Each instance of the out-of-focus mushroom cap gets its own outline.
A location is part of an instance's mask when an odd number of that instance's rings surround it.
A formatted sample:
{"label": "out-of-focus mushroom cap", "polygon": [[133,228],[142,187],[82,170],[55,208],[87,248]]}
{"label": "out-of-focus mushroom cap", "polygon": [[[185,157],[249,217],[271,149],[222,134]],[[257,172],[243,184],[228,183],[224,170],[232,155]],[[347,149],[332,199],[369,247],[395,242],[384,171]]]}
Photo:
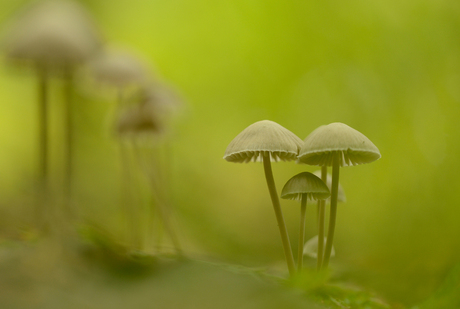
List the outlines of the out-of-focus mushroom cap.
{"label": "out-of-focus mushroom cap", "polygon": [[[339,182],[338,191],[338,199],[337,197],[338,202],[346,202],[346,197],[343,189],[340,183]],[[328,173],[327,174],[327,186],[331,192],[332,179],[332,176]],[[318,170],[312,173],[320,178],[321,178],[321,170]],[[331,198],[329,197],[327,200],[328,200]]]}
{"label": "out-of-focus mushroom cap", "polygon": [[158,115],[162,118],[167,118],[177,113],[183,106],[183,101],[175,91],[169,85],[157,83],[153,83],[148,86],[143,87],[139,93],[140,99],[142,101],[150,104],[155,107]]}
{"label": "out-of-focus mushroom cap", "polygon": [[161,121],[158,119],[157,112],[152,104],[146,103],[143,103],[128,107],[121,112],[119,117],[116,123],[116,130],[119,135],[124,136],[131,134],[133,135],[137,134],[156,133],[160,133],[163,128]]}
{"label": "out-of-focus mushroom cap", "polygon": [[[318,235],[316,235],[305,243],[303,251],[304,256],[305,255],[316,259],[317,258],[318,246]],[[335,255],[335,250],[332,246],[331,257],[334,257]],[[325,236],[324,241],[325,244],[327,240],[327,239]]]}
{"label": "out-of-focus mushroom cap", "polygon": [[119,51],[112,51],[99,55],[91,64],[91,68],[95,79],[99,82],[104,83],[119,88],[126,87],[132,85],[142,85],[147,81],[147,76],[145,66],[138,58],[127,52],[118,50]]}
{"label": "out-of-focus mushroom cap", "polygon": [[301,145],[302,140],[293,133],[282,126],[272,121],[264,120],[255,123],[249,126],[245,129],[232,140],[225,151],[224,159],[230,162],[241,163],[253,162],[258,161],[262,161],[263,156],[269,156],[271,161],[286,161],[295,160]]}
{"label": "out-of-focus mushroom cap", "polygon": [[23,14],[13,21],[9,28],[3,43],[3,48],[9,58],[20,60],[32,60],[47,65],[55,65],[70,64],[83,61],[92,56],[102,45],[100,36],[91,20],[84,9],[76,2],[68,0],[66,1],[49,0],[36,3],[29,7]]}
{"label": "out-of-focus mushroom cap", "polygon": [[313,174],[308,172],[303,172],[294,176],[286,182],[282,190],[281,194],[281,198],[286,199],[296,200],[300,200],[303,194],[306,194],[307,198],[311,200],[319,200],[326,199],[330,196],[330,192],[328,188],[324,182],[319,178]]}
{"label": "out-of-focus mushroom cap", "polygon": [[338,152],[340,155],[340,166],[346,166],[355,165],[373,162],[381,157],[379,150],[368,138],[358,131],[342,123],[332,123],[328,125],[322,126],[314,130],[303,142],[298,158],[298,162],[311,165],[326,166],[332,166],[333,154]]}

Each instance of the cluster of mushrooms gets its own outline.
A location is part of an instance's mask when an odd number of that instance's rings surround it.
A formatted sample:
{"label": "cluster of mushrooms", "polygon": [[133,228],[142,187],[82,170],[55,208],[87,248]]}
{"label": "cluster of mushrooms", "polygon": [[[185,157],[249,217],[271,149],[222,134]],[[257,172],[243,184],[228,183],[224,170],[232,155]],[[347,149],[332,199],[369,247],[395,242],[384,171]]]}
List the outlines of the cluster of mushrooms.
{"label": "cluster of mushrooms", "polygon": [[[289,179],[283,188],[281,194],[281,198],[300,200],[301,204],[301,211],[297,271],[301,272],[303,265],[303,254],[305,243],[304,239],[305,231],[305,217],[307,200],[318,200],[318,228],[317,245],[317,270],[327,269],[333,248],[333,243],[337,210],[337,204],[339,197],[339,170],[341,166],[355,165],[373,162],[381,157],[379,150],[366,136],[345,124],[337,122],[322,126],[316,129],[303,141],[293,133],[277,123],[267,120],[254,123],[245,129],[231,141],[225,152],[224,159],[230,162],[241,163],[262,161],[268,188],[275,213],[280,233],[289,272],[292,277],[296,272],[296,268],[289,238],[271,168],[271,162],[296,160],[296,162],[310,165],[321,166],[321,173],[319,177],[309,172],[302,172]],[[324,234],[325,222],[325,201],[330,197],[330,211],[327,238]],[[332,166],[332,176],[330,190],[327,185],[327,166]],[[327,242],[324,247],[325,237]]]}
{"label": "cluster of mushrooms", "polygon": [[[160,196],[159,191],[165,191],[159,178],[158,166],[153,166],[151,158],[146,158],[143,149],[147,143],[150,148],[156,147],[159,137],[164,136],[170,120],[171,113],[175,111],[179,100],[167,86],[149,73],[142,61],[132,53],[123,49],[107,48],[101,34],[92,18],[80,2],[72,0],[40,0],[32,3],[26,7],[7,23],[0,45],[1,49],[9,63],[32,68],[37,80],[38,126],[38,202],[36,206],[36,228],[38,233],[46,233],[53,228],[51,222],[61,221],[49,217],[57,215],[71,221],[77,210],[70,206],[75,203],[71,190],[73,177],[75,146],[75,111],[78,107],[74,99],[74,93],[77,88],[89,88],[91,94],[106,92],[111,93],[116,101],[115,109],[114,130],[119,142],[119,149],[122,166],[123,195],[125,195],[123,217],[127,218],[129,244],[138,242],[135,230],[139,228],[140,207],[126,197],[130,188],[126,188],[133,178],[132,163],[127,161],[136,156],[140,169],[148,180],[153,200],[156,205],[149,211],[156,212],[158,220],[172,240],[175,248],[179,251],[179,244],[173,228],[169,222],[165,198]],[[63,127],[57,129],[63,133],[62,155],[64,180],[61,184],[56,185],[64,197],[63,207],[52,206],[50,190],[50,146],[50,92],[56,79],[62,81],[64,90],[60,116]]]}

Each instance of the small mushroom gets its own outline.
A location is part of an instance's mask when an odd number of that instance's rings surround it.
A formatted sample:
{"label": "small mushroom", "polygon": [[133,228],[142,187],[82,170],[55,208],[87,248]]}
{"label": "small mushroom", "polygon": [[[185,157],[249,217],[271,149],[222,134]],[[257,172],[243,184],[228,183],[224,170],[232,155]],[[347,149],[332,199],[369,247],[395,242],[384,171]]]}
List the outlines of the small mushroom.
{"label": "small mushroom", "polygon": [[117,121],[116,122],[116,132],[121,136],[131,135],[129,136],[148,134],[157,134],[161,132],[163,126],[160,120],[154,105],[149,102],[144,102],[131,106],[127,107],[121,112]]}
{"label": "small mushroom", "polygon": [[[310,257],[317,259],[318,255],[318,235],[316,235],[305,243],[303,250],[303,254]],[[331,257],[335,257],[335,250],[333,246],[331,252]],[[324,237],[323,242],[325,242],[328,240]],[[322,253],[323,255],[324,253],[324,249]]]}
{"label": "small mushroom", "polygon": [[[368,138],[361,133],[345,124],[337,122],[322,126],[314,130],[304,141],[298,157],[298,162],[312,165],[323,166],[332,166],[331,198],[329,227],[325,252],[324,259],[321,267],[327,268],[331,253],[335,227],[338,195],[339,173],[340,166],[346,166],[355,165],[373,162],[381,157],[379,150]],[[319,235],[320,239],[323,236]]]}
{"label": "small mushroom", "polygon": [[263,120],[255,123],[246,128],[231,141],[225,152],[224,159],[230,162],[243,163],[261,161],[263,162],[266,180],[277,220],[289,271],[292,276],[295,272],[295,266],[288,234],[281,208],[275,184],[271,167],[271,161],[290,161],[296,159],[302,140],[290,131],[275,122],[267,120]]}
{"label": "small mushroom", "polygon": [[300,272],[303,266],[303,252],[305,232],[305,222],[307,199],[312,200],[324,200],[330,196],[329,190],[324,182],[314,174],[307,172],[303,172],[296,175],[289,179],[283,188],[281,194],[281,198],[288,199],[300,200],[301,204],[300,226],[298,252],[298,271]]}

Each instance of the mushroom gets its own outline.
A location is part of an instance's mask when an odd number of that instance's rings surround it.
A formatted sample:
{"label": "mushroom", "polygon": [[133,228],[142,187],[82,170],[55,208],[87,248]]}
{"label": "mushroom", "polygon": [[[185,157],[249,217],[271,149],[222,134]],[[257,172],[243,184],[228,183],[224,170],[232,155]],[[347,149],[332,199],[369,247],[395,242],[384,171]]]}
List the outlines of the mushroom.
{"label": "mushroom", "polygon": [[63,111],[66,124],[65,133],[66,138],[65,153],[65,171],[64,192],[70,206],[70,187],[72,159],[72,134],[71,99],[74,67],[90,58],[102,45],[100,36],[90,17],[81,5],[77,2],[69,0],[53,1],[49,0],[36,2],[29,6],[17,17],[11,21],[2,43],[2,48],[5,52],[8,59],[17,63],[31,63],[37,71],[38,80],[39,142],[40,180],[46,199],[46,183],[48,179],[48,140],[47,135],[48,127],[47,120],[49,75],[51,71],[61,73],[64,78],[65,103]]}
{"label": "mushroom", "polygon": [[126,102],[126,94],[127,90],[132,89],[136,90],[147,86],[151,77],[147,69],[147,66],[143,60],[133,52],[130,52],[123,49],[110,49],[97,56],[91,63],[90,66],[91,75],[98,84],[105,85],[115,89],[117,96],[117,106],[119,110]]}
{"label": "mushroom", "polygon": [[301,272],[303,261],[303,252],[305,232],[305,222],[307,199],[312,200],[324,200],[330,196],[330,191],[324,182],[314,174],[307,172],[303,172],[296,175],[287,181],[281,192],[281,198],[296,200],[300,200],[301,204],[300,226],[298,252],[298,271]]}
{"label": "mushroom", "polygon": [[282,241],[288,268],[291,275],[295,274],[295,266],[288,234],[281,208],[275,184],[271,167],[271,161],[288,161],[295,160],[301,145],[302,140],[290,131],[275,122],[267,120],[263,120],[255,123],[249,126],[245,129],[232,140],[225,151],[224,159],[230,162],[242,163],[262,161],[268,188],[274,209]]}
{"label": "mushroom", "polygon": [[[303,250],[303,254],[313,258],[318,258],[318,238],[319,240],[318,234],[307,241],[304,246]],[[333,246],[331,252],[331,257],[335,257],[335,251]],[[328,239],[324,238],[323,241],[324,242]],[[322,253],[323,255],[324,253],[324,249]]]}
{"label": "mushroom", "polygon": [[[355,165],[373,162],[381,157],[379,150],[366,136],[354,129],[342,123],[336,123],[322,126],[314,130],[304,141],[298,157],[298,162],[312,165],[316,165],[324,167],[332,166],[331,200],[329,226],[326,246],[323,263],[321,267],[326,268],[328,265],[331,253],[335,227],[337,208],[338,193],[339,171],[340,166],[346,166]],[[319,235],[320,239],[323,236]]]}
{"label": "mushroom", "polygon": [[[158,214],[159,221],[169,236],[177,252],[181,254],[181,247],[176,233],[170,219],[170,212],[168,208],[168,204],[164,196],[164,183],[159,179],[158,164],[153,156],[152,149],[144,149],[139,139],[144,136],[156,137],[162,133],[164,125],[160,114],[164,114],[165,103],[153,95],[153,89],[148,93],[144,93],[139,97],[135,98],[140,101],[125,107],[120,114],[115,124],[115,130],[119,137],[124,137],[131,143],[135,158],[139,164],[142,171],[149,182],[153,203],[150,203],[150,215],[153,219],[154,213]],[[129,202],[129,190],[124,188],[124,201],[126,217],[131,219],[128,223],[128,233],[131,233],[131,237],[134,242],[138,241],[139,228],[138,216],[140,210]],[[129,167],[127,152],[121,147],[121,156],[124,175],[123,179],[126,186],[132,181],[128,181],[132,176]],[[152,230],[152,224],[153,220],[149,220],[148,225],[148,231]],[[146,145],[150,146],[154,144],[150,142]]]}

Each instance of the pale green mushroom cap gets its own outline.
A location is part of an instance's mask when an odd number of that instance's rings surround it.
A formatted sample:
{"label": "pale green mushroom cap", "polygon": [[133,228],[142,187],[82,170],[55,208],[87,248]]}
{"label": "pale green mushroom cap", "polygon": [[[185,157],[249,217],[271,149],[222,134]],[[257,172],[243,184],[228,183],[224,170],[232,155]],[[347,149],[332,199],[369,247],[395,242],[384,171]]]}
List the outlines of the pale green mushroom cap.
{"label": "pale green mushroom cap", "polygon": [[[337,201],[340,202],[346,202],[346,197],[343,189],[340,183],[339,182],[338,191],[338,196]],[[327,174],[327,186],[331,191],[332,181],[332,177],[328,172]],[[318,170],[313,173],[313,174],[321,178],[321,170]],[[328,201],[330,198],[329,196]]]}
{"label": "pale green mushroom cap", "polygon": [[288,161],[296,159],[302,143],[302,140],[293,133],[282,126],[272,121],[264,120],[255,123],[249,126],[245,129],[232,140],[225,151],[224,159],[230,162],[242,163],[262,161],[263,156],[269,156],[271,161]]}
{"label": "pale green mushroom cap", "polygon": [[49,0],[34,3],[27,8],[20,16],[13,20],[7,29],[5,37],[2,43],[2,49],[4,49],[8,58],[19,60],[32,60],[47,65],[55,65],[72,64],[86,60],[90,57],[100,48],[102,44],[100,36],[92,20],[82,6],[77,2],[69,0]]}
{"label": "pale green mushroom cap", "polygon": [[157,112],[154,105],[148,102],[142,103],[127,107],[121,112],[116,122],[116,132],[121,136],[132,136],[142,134],[153,134],[162,133],[163,125],[157,114]]}
{"label": "pale green mushroom cap", "polygon": [[288,180],[282,190],[281,194],[281,198],[285,199],[298,200],[305,194],[308,199],[313,200],[319,200],[326,199],[330,196],[330,192],[326,185],[321,179],[311,173],[307,172],[303,172],[294,176]]}
{"label": "pale green mushroom cap", "polygon": [[317,128],[304,140],[298,158],[298,162],[311,165],[326,166],[332,166],[333,153],[340,153],[340,166],[346,166],[363,164],[373,162],[381,157],[379,150],[368,138],[358,131],[342,123],[337,122]]}
{"label": "pale green mushroom cap", "polygon": [[148,78],[146,67],[142,61],[134,55],[125,50],[110,50],[101,54],[92,61],[91,68],[96,81],[116,87],[121,88],[133,85],[143,85],[147,82]]}
{"label": "pale green mushroom cap", "polygon": [[[318,246],[318,235],[316,235],[305,243],[303,250],[303,254],[305,255],[316,259],[317,258]],[[332,247],[331,256],[331,257],[335,256],[335,252],[334,247]],[[325,244],[327,242],[327,238],[325,236],[324,241]]]}

